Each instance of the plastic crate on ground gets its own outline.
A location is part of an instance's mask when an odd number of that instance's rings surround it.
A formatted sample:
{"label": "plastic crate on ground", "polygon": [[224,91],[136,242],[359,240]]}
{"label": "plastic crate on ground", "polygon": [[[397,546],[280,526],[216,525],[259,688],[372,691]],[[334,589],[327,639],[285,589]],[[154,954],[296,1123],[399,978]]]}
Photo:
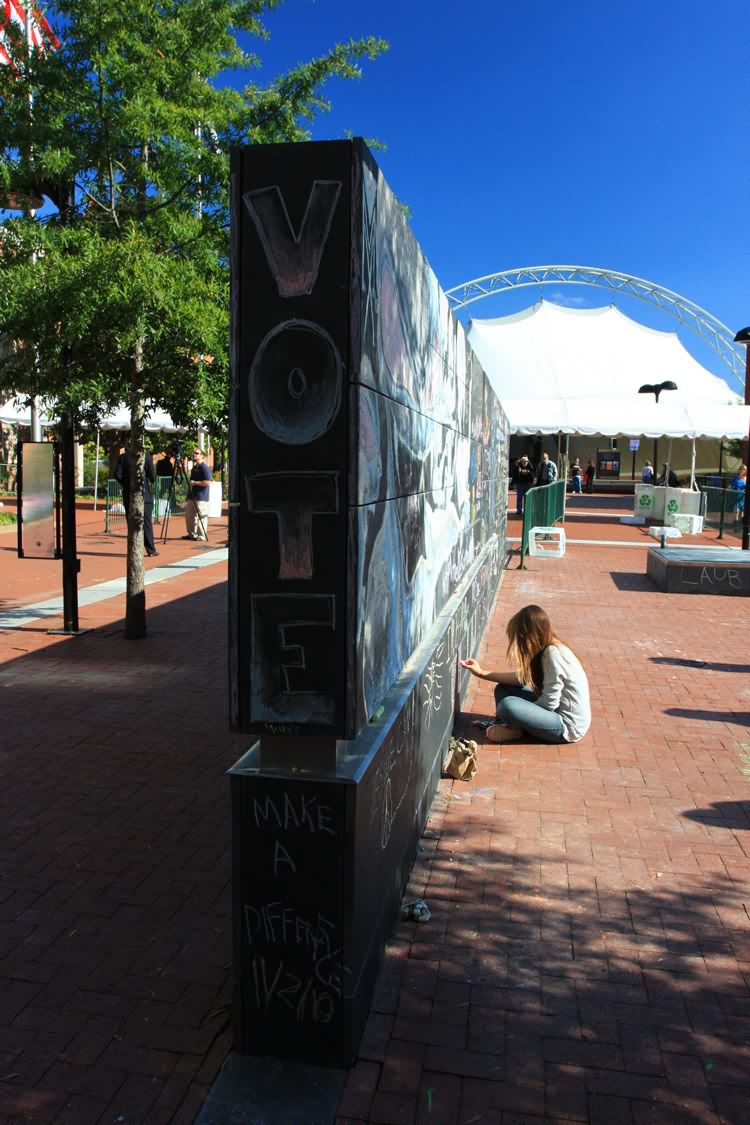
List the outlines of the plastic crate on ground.
{"label": "plastic crate on ground", "polygon": [[529,555],[536,557],[559,558],[565,555],[565,530],[561,527],[555,526],[553,527],[535,527],[530,530],[528,547]]}
{"label": "plastic crate on ground", "polygon": [[682,534],[695,535],[700,534],[703,529],[704,518],[700,515],[679,512],[669,514],[666,521],[669,527],[678,529]]}

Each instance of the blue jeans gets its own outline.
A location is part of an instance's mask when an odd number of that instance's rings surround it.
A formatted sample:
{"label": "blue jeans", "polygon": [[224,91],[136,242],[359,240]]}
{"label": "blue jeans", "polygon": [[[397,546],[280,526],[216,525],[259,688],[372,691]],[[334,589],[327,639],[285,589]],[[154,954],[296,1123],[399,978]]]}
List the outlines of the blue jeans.
{"label": "blue jeans", "polygon": [[552,743],[565,743],[563,725],[559,715],[536,704],[537,694],[530,689],[520,685],[514,686],[499,684],[495,687],[496,717],[497,721],[513,727],[519,727],[527,734],[536,740]]}
{"label": "blue jeans", "polygon": [[571,489],[573,493],[582,494],[582,480],[581,476],[577,475],[573,475],[571,478]]}
{"label": "blue jeans", "polygon": [[532,486],[531,484],[518,484],[515,486],[516,492],[516,513],[520,515],[523,511],[523,502],[526,494]]}

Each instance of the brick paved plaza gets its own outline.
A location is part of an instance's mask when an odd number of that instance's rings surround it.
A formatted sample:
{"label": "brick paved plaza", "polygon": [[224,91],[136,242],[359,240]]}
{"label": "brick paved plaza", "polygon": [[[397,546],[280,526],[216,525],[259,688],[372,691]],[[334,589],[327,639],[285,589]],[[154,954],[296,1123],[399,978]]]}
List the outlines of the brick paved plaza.
{"label": "brick paved plaza", "polygon": [[[750,1120],[750,700],[747,599],[660,594],[647,581],[643,530],[617,524],[618,512],[603,497],[583,498],[570,507],[569,537],[627,542],[641,546],[570,545],[564,560],[534,560],[506,571],[481,659],[486,666],[503,664],[505,620],[524,603],[539,602],[588,668],[595,722],[577,746],[480,746],[480,768],[472,783],[442,781],[411,887],[431,906],[431,922],[402,924],[389,948],[359,1058],[338,1110],[338,1125],[547,1125],[581,1121],[597,1125],[746,1125]],[[135,643],[122,639],[122,595],[81,609],[82,638],[48,637],[48,620],[0,630],[0,855],[0,1125],[192,1125],[230,1047],[230,824],[226,770],[248,743],[226,729],[226,563],[182,568],[200,548],[174,540],[147,566],[171,568],[169,578],[148,588],[149,638]],[[13,532],[0,533],[0,614],[59,592],[59,564],[17,560]],[[124,574],[124,538],[102,536],[100,517],[80,523],[81,587]],[[477,684],[464,721],[491,708],[491,686]],[[213,524],[212,547],[225,541],[225,529]]]}

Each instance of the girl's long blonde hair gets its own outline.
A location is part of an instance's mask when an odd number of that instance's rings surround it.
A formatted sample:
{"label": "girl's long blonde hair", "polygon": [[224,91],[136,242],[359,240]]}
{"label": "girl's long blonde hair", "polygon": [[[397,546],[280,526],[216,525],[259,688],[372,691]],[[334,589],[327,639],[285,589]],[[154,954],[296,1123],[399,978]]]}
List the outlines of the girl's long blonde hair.
{"label": "girl's long blonde hair", "polygon": [[507,652],[508,660],[516,663],[519,681],[537,692],[542,691],[542,652],[551,644],[560,642],[560,638],[554,634],[548,614],[539,606],[532,604],[521,609],[509,620],[506,629],[509,642]]}

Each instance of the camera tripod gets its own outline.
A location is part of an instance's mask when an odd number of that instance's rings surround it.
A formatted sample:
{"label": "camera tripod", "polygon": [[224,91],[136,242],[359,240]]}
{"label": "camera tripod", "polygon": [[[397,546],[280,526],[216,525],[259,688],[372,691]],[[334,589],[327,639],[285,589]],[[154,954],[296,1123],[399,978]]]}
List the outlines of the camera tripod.
{"label": "camera tripod", "polygon": [[[160,542],[167,543],[170,517],[176,501],[176,488],[178,483],[183,484],[186,490],[186,503],[194,502],[192,498],[191,482],[183,464],[182,444],[179,444],[174,453],[175,458],[171,475],[165,514],[162,524],[160,535]],[[195,506],[196,517],[203,536],[207,541],[207,527],[205,518]]]}

